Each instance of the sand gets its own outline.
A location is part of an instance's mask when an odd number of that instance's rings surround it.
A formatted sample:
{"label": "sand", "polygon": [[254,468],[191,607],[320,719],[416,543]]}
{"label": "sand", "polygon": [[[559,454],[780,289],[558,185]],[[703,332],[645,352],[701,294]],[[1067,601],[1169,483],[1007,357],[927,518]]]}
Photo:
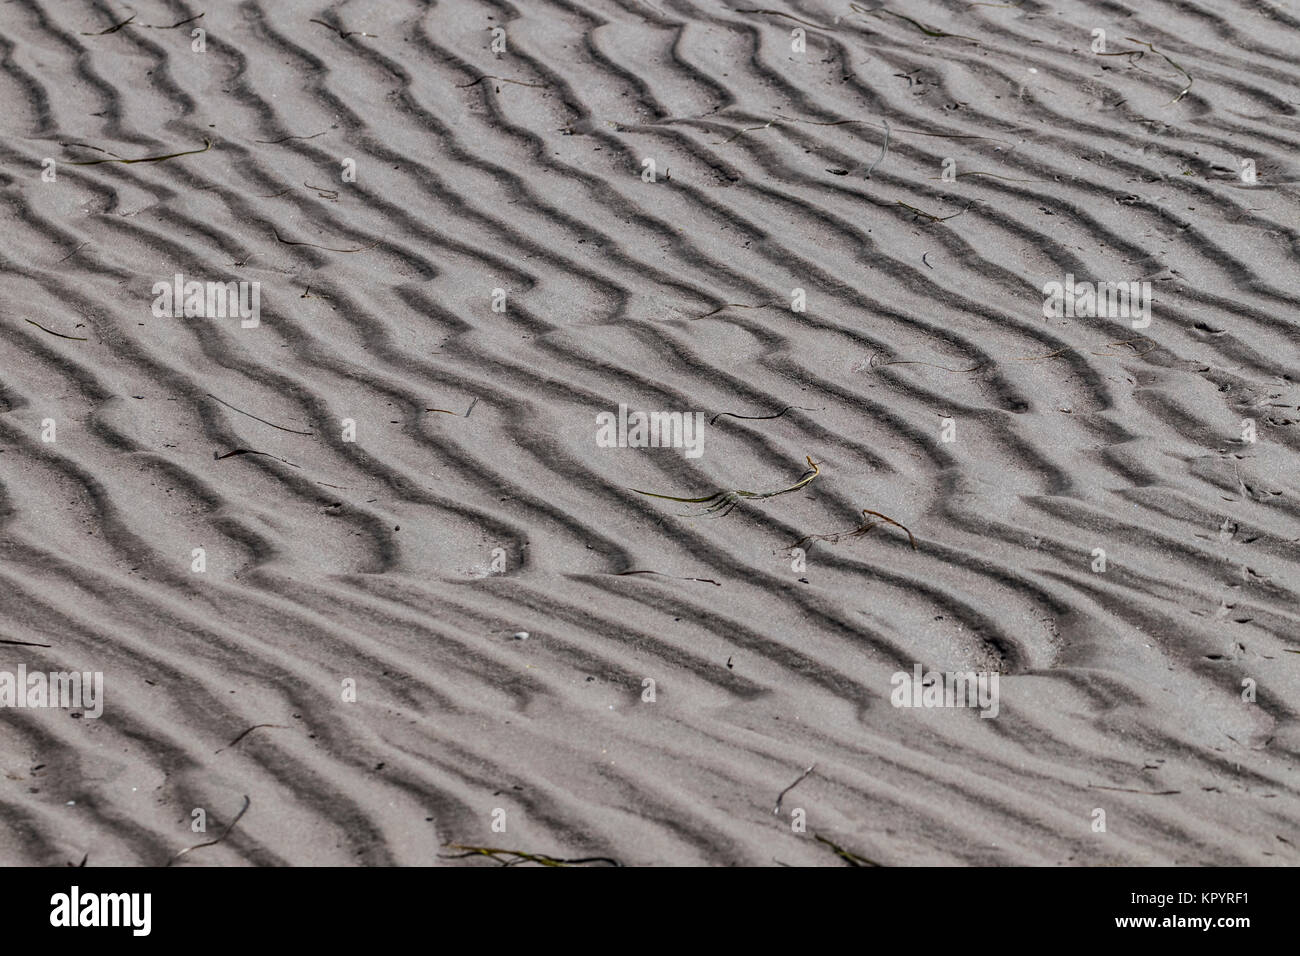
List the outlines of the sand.
{"label": "sand", "polygon": [[[197,842],[175,865],[465,865],[448,843],[641,865],[844,865],[832,844],[880,865],[1297,864],[1300,367],[1296,351],[1299,13],[1291,3],[903,2],[704,3],[679,0],[298,2],[88,4],[22,0],[0,6],[0,588],[0,670],[103,674],[102,716],[74,706],[0,708],[0,863],[160,865]],[[1149,282],[1149,315],[1045,315],[1047,284]],[[992,708],[894,706],[895,674],[997,676]],[[625,407],[703,424],[676,448],[598,440],[598,416]],[[183,283],[257,283],[257,315],[160,304],[179,273]],[[811,471],[818,474],[788,494],[691,504],[654,497],[785,490]]]}

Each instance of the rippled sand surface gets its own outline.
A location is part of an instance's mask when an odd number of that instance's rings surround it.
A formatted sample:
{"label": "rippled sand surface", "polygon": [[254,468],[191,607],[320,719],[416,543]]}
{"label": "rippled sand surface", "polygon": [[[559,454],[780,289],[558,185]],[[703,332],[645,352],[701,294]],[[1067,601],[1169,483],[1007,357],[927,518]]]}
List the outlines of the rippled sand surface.
{"label": "rippled sand surface", "polygon": [[[842,865],[831,844],[879,864],[1296,864],[1300,805],[1298,242],[1300,12],[1287,3],[888,3],[660,0],[210,3],[118,4],[14,0],[0,18],[0,670],[102,672],[103,716],[66,709],[0,709],[0,862],[161,865],[181,848],[231,832],[177,864],[448,864],[454,843],[635,864]],[[995,718],[972,708],[893,707],[894,675],[917,668],[998,678]],[[1150,283],[1150,320],[1044,314],[1045,285],[1070,282]],[[601,447],[596,416],[622,407],[703,421],[697,448]],[[174,315],[155,301],[179,273],[184,281],[257,283],[257,316]],[[682,503],[721,491],[778,492],[807,476],[786,495]]]}

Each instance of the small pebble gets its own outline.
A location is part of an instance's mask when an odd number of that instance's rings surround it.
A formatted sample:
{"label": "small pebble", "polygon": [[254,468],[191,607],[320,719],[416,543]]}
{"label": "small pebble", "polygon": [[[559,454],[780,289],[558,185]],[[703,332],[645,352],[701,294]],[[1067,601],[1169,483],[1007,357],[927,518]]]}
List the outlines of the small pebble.
{"label": "small pebble", "polygon": [[512,637],[516,640],[527,640],[529,637],[529,633],[524,631],[514,633]]}

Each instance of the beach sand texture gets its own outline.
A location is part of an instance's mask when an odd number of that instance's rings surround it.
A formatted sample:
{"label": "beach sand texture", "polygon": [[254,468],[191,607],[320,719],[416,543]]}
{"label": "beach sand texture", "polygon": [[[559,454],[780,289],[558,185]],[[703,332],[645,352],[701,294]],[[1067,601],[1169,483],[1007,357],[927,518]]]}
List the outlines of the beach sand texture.
{"label": "beach sand texture", "polygon": [[[610,0],[89,3],[15,0],[0,9],[0,670],[102,672],[103,710],[0,708],[0,863],[160,865],[197,842],[175,865],[455,864],[449,843],[642,865],[845,865],[831,844],[877,864],[1297,864],[1300,860],[1300,613],[1300,362],[1297,358],[1300,10],[1293,2],[914,2]],[[998,676],[997,717],[969,708],[893,707],[891,678],[916,668]],[[700,449],[601,447],[596,416],[621,408],[702,416]],[[1150,283],[1150,318],[1045,314],[1045,285],[1069,282]],[[184,281],[258,283],[258,323],[154,308],[178,273]],[[717,509],[653,497],[787,489],[810,470],[820,471],[797,491]]]}

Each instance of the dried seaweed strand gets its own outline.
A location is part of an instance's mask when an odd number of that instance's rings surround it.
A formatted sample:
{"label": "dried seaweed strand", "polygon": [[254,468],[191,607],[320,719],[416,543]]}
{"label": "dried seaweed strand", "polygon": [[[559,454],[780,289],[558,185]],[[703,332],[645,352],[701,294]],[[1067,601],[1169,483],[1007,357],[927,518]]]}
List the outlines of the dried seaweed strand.
{"label": "dried seaweed strand", "polygon": [[887,152],[890,140],[890,128],[887,120],[883,120],[885,131],[885,135],[880,155],[867,170],[865,174],[865,178],[869,179],[872,173],[879,164],[884,159]]}
{"label": "dried seaweed strand", "polygon": [[[1034,179],[1024,179],[1008,177],[988,172],[978,171],[968,171],[966,172],[956,173],[956,178],[977,175],[990,177],[1012,182],[1031,183],[1044,183],[1051,182],[1050,180]],[[942,179],[942,177],[929,177],[932,179]]]}
{"label": "dried seaweed strand", "polygon": [[75,255],[91,241],[87,240],[82,243],[70,253],[62,259],[58,260],[56,264],[60,264],[71,258]]}
{"label": "dried seaweed strand", "polygon": [[287,136],[277,140],[270,141],[254,140],[253,142],[261,144],[278,144],[286,141],[295,139],[310,140],[326,134],[331,130],[327,130],[307,136],[293,135]]}
{"label": "dried seaweed strand", "polygon": [[117,157],[119,155],[105,149],[87,144],[81,143],[64,142],[60,141],[59,145],[64,148],[68,148],[73,147],[89,149]]}
{"label": "dried seaweed strand", "polygon": [[[444,844],[446,848],[467,851],[456,855],[439,855],[443,859],[461,859],[479,855],[488,857],[504,866],[511,866],[526,862],[533,862],[543,866],[560,867],[593,863],[605,863],[618,867],[623,865],[616,860],[606,857],[597,857],[570,859],[555,858],[544,854],[532,854],[520,851],[496,848],[455,844]],[[501,856],[514,856],[515,860],[502,860]]]}
{"label": "dried seaweed strand", "polygon": [[781,17],[792,20],[818,29],[830,31],[832,28],[819,24],[804,20],[787,13],[777,10],[761,8],[738,8],[733,12],[742,13],[755,13]]}
{"label": "dried seaweed strand", "polygon": [[912,548],[915,552],[917,549],[914,537],[908,528],[893,519],[878,512],[867,509],[863,509],[863,515],[870,515],[876,517],[887,523],[895,526],[903,530],[908,536]]}
{"label": "dried seaweed strand", "polygon": [[921,365],[957,373],[969,373],[982,368],[984,363],[979,363],[967,369],[958,369],[931,363],[915,360],[893,360],[880,362],[876,361],[878,353],[873,354],[868,364],[873,368],[895,365]]}
{"label": "dried seaweed strand", "polygon": [[783,790],[777,797],[773,812],[774,816],[780,814],[783,798],[801,782],[814,772],[815,768],[815,764],[810,766],[791,784]]}
{"label": "dried seaweed strand", "polygon": [[30,319],[25,319],[25,321],[50,334],[61,338],[78,341],[88,341],[88,338],[67,335],[54,331]]}
{"label": "dried seaweed strand", "polygon": [[377,35],[361,31],[345,31],[326,22],[318,19],[312,18],[309,22],[321,25],[335,32],[342,38],[346,38],[353,35],[357,35],[375,38]]}
{"label": "dried seaweed strand", "polygon": [[846,861],[849,865],[857,867],[867,866],[874,867],[881,867],[881,864],[846,850],[830,840],[823,837],[819,834],[815,834],[816,840],[826,845],[838,856]]}
{"label": "dried seaweed strand", "polygon": [[761,126],[746,127],[739,130],[725,140],[715,142],[711,145],[724,145],[733,141],[745,133],[753,131],[759,131],[770,127],[779,123],[779,120],[775,119]]}
{"label": "dried seaweed strand", "polygon": [[[1190,90],[1194,81],[1190,73],[1168,56],[1155,48],[1151,43],[1130,37],[1125,37],[1129,42],[1133,42],[1145,47],[1151,52],[1161,57],[1186,77],[1187,85],[1172,99],[1164,105],[1169,105],[1182,99]],[[1099,56],[1136,56],[1140,58],[1145,55],[1144,51],[1115,51],[1106,53],[1095,53]]]}
{"label": "dried seaweed strand", "polygon": [[704,315],[698,317],[698,319],[705,319],[717,314],[729,308],[739,308],[749,310],[756,310],[766,308],[772,305],[770,302],[752,306],[738,303],[727,303],[719,307]]}
{"label": "dried seaweed strand", "polygon": [[284,725],[277,725],[266,723],[254,725],[242,732],[237,737],[224,747],[214,751],[214,754],[219,754],[225,750],[232,748],[248,735],[254,731],[261,728],[290,729]]}
{"label": "dried seaweed strand", "polygon": [[80,32],[84,36],[102,36],[111,34],[120,30],[134,20],[137,14],[132,14],[129,18],[106,29],[98,32]]}
{"label": "dried seaweed strand", "polygon": [[725,417],[733,417],[738,419],[751,420],[769,420],[779,418],[792,409],[812,411],[821,409],[816,409],[799,406],[787,406],[779,412],[772,415],[758,416],[749,416],[736,413],[724,412],[716,414],[709,422],[710,425],[714,424],[718,418]]}
{"label": "dried seaweed strand", "polygon": [[314,432],[296,430],[281,426],[275,424],[239,409],[210,393],[204,393],[210,398],[228,408],[276,429],[294,434],[305,435],[311,436]]}
{"label": "dried seaweed strand", "polygon": [[141,28],[156,29],[174,29],[178,27],[195,21],[205,16],[206,12],[199,14],[166,26],[143,24],[138,24]]}
{"label": "dried seaweed strand", "polygon": [[249,808],[251,804],[250,796],[245,795],[242,809],[225,829],[217,839],[194,845],[183,849],[170,858],[164,866],[169,867],[178,859],[191,851],[221,843],[226,838]]}
{"label": "dried seaweed strand", "polygon": [[721,583],[711,579],[692,577],[685,577],[667,574],[651,570],[626,570],[628,571],[612,572],[616,576],[622,576],[648,574],[652,575],[665,576],[680,580],[693,581],[712,584],[721,587]]}
{"label": "dried seaweed strand", "polygon": [[477,403],[479,399],[475,397],[464,414],[444,409],[436,408],[426,408],[425,412],[437,412],[454,415],[455,416],[468,418],[473,408]]}
{"label": "dried seaweed strand", "polygon": [[[713,143],[713,145],[723,145],[731,142],[748,132],[758,131],[787,123],[830,127],[845,125],[864,125],[887,130],[887,134],[892,130],[886,124],[878,124],[870,121],[846,119],[828,122],[815,121],[791,117],[776,117],[769,122],[760,126],[744,127],[725,140]],[[949,139],[985,140],[1012,145],[1010,141],[993,137],[973,135],[936,133],[906,129],[901,129],[893,132]]]}
{"label": "dried seaweed strand", "polygon": [[858,527],[844,531],[821,534],[809,534],[787,547],[786,551],[791,551],[809,541],[825,541],[836,545],[842,538],[852,538],[865,535],[878,525],[879,521],[872,521],[869,516],[873,516],[904,531],[908,535],[909,541],[913,551],[918,551],[914,537],[908,528],[895,520],[878,512],[868,509],[862,509],[864,523]]}
{"label": "dried seaweed strand", "polygon": [[1008,360],[1012,361],[1038,361],[1056,357],[1066,352],[1073,351],[1072,347],[1064,347],[1047,354],[1037,356],[1021,357],[1013,357]]}
{"label": "dried seaweed strand", "polygon": [[212,142],[205,138],[205,146],[201,149],[180,152],[159,156],[130,159],[115,158],[90,161],[67,161],[64,165],[84,166],[108,163],[116,163],[129,164],[158,162],[184,156],[197,154],[206,152],[211,148]]}
{"label": "dried seaweed strand", "polygon": [[472,82],[465,84],[456,84],[457,88],[469,88],[475,86],[484,80],[489,79],[527,87],[540,88],[547,88],[548,84],[540,83],[532,83],[505,78],[492,75],[482,75]]}
{"label": "dried seaweed strand", "polygon": [[[1139,338],[1135,339],[1125,340],[1109,343],[1104,347],[1111,348],[1122,345],[1129,345],[1137,356],[1143,356],[1157,347],[1157,343],[1148,339]],[[1147,346],[1144,350],[1139,352],[1133,342],[1144,342]],[[1118,354],[1114,352],[1092,352],[1091,354],[1102,356],[1112,356]]]}
{"label": "dried seaweed strand", "polygon": [[815,479],[820,473],[820,465],[812,460],[810,456],[805,456],[810,469],[797,483],[787,488],[769,492],[755,492],[740,490],[721,490],[709,495],[697,498],[678,497],[647,492],[637,489],[628,489],[642,495],[687,503],[707,504],[701,515],[682,514],[686,517],[725,517],[743,499],[765,499],[799,490]]}
{"label": "dried seaweed strand", "polygon": [[[912,18],[884,9],[871,11],[876,14],[887,14],[910,23],[927,36],[942,38],[946,37],[966,39],[976,43],[981,42],[976,39],[968,36],[949,33],[928,28]],[[869,12],[855,4],[850,4],[857,12],[864,13]]]}
{"label": "dried seaweed strand", "polygon": [[214,460],[222,460],[233,457],[244,455],[251,455],[269,457],[296,468],[300,468],[300,466],[272,454],[244,448],[236,448],[224,454],[218,454],[214,451]]}
{"label": "dried seaweed strand", "polygon": [[[1142,337],[1108,343],[1104,346],[1109,349],[1124,345],[1128,345],[1139,358],[1156,348],[1156,344],[1150,340]],[[1078,351],[1072,347],[1064,347],[1043,355],[1024,357],[1010,357],[1008,361],[1038,361],[1056,357],[1068,352]],[[1121,353],[1112,351],[1102,352],[1090,351],[1089,354],[1102,357],[1113,357]],[[1146,349],[1139,351],[1133,343],[1146,343]]]}
{"label": "dried seaweed strand", "polygon": [[[1010,141],[991,137],[975,135],[936,133],[907,129],[896,130],[899,133],[951,139],[964,139],[987,140],[1010,144]],[[790,117],[783,117],[784,121],[808,125],[825,126],[854,125],[853,124],[867,125],[880,128],[880,124],[876,124],[865,120],[854,120],[846,119],[830,122],[822,122]]]}
{"label": "dried seaweed strand", "polygon": [[935,216],[901,201],[896,201],[898,205],[902,206],[912,212],[933,222],[943,222],[961,215],[970,208],[970,204],[958,213],[944,217]]}
{"label": "dried seaweed strand", "polygon": [[330,247],[326,247],[318,244],[307,242],[287,240],[280,236],[277,229],[273,228],[273,232],[278,241],[284,244],[296,246],[306,246],[334,252],[345,253],[354,253],[368,250],[378,245],[381,240],[377,240],[369,246],[352,249],[342,249]]}

